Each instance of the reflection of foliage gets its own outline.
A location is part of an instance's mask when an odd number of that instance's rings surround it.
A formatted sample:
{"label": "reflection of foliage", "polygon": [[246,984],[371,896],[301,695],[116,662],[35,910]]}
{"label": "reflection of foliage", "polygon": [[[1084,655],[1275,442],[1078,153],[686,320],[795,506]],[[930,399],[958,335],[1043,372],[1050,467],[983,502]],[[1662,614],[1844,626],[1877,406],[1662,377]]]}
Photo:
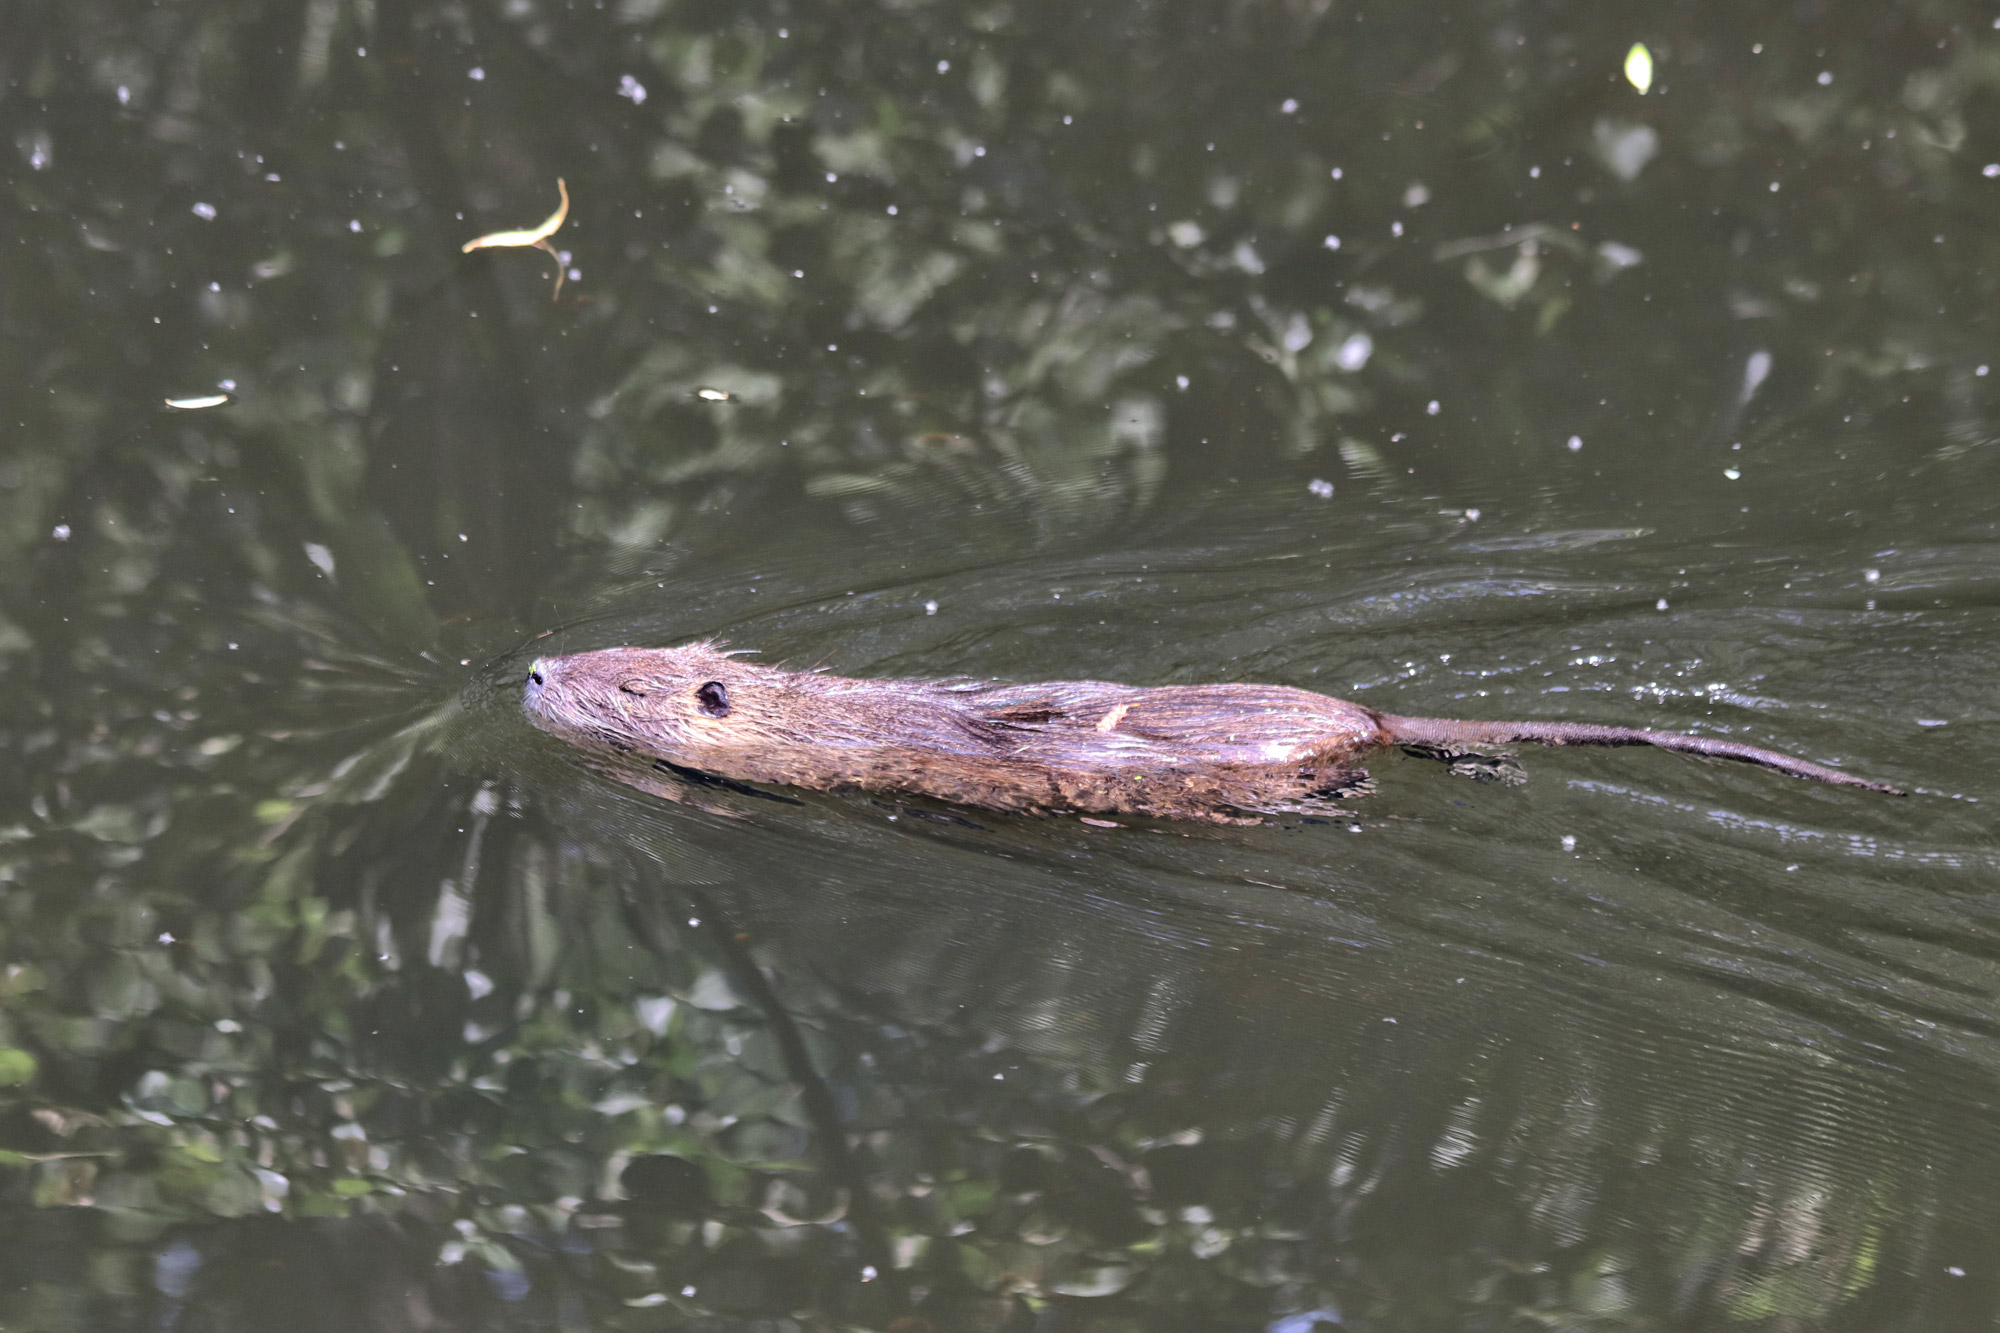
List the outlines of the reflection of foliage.
{"label": "reflection of foliage", "polygon": [[[11,1233],[5,1319],[40,1327],[167,1326],[188,1301],[287,1308],[286,1280],[335,1251],[354,1289],[327,1298],[345,1316],[391,1291],[459,1319],[656,1328],[696,1318],[1025,1327],[1035,1310],[1110,1327],[1248,1327],[1333,1309],[1384,1326],[1520,1321],[1566,1327],[1922,1316],[1898,1276],[1932,1253],[1914,1147],[1844,1154],[1829,1180],[1791,1178],[1783,1143],[1664,1122],[1636,1157],[1602,1125],[1654,1123],[1612,1079],[1422,1087],[1368,1106],[1373,1064],[1329,1056],[1333,1088],[1199,1090],[1254,1064],[1241,1050],[1185,1051],[1030,987],[957,1026],[834,975],[809,934],[766,940],[585,818],[564,822],[543,793],[451,762],[480,720],[438,702],[450,664],[480,659],[590,552],[689,536],[720,511],[818,503],[854,519],[924,513],[1055,537],[1146,506],[1173,477],[1234,476],[1333,445],[1349,472],[1382,482],[1419,465],[1429,403],[1490,403],[1464,467],[1509,470],[1611,396],[1692,439],[1744,412],[1740,359],[1686,393],[1687,346],[1768,340],[1800,396],[1936,401],[1960,456],[1990,444],[1969,385],[1954,303],[1991,300],[1986,162],[2000,39],[1971,6],[1940,4],[1751,37],[1703,10],[1652,16],[1665,96],[1638,103],[1606,75],[1631,35],[1594,8],[1522,16],[1328,7],[989,5],[471,5],[47,6],[11,26],[0,59],[13,159],[0,357],[18,423],[0,449],[0,728],[14,762],[0,772],[0,1130]],[[462,240],[536,199],[557,170],[577,188],[572,282],[552,314],[542,273],[456,259]],[[158,398],[230,378],[235,408],[162,419]],[[1188,1009],[1235,1013],[1255,981],[1218,972]],[[1604,462],[1652,484],[1657,458],[1638,448]],[[944,947],[917,937],[896,944],[918,970]],[[1674,1221],[1635,1240],[1627,1216]]]}
{"label": "reflection of foliage", "polygon": [[[1049,531],[1147,500],[1168,462],[1201,472],[1221,432],[1322,449],[1338,417],[1380,440],[1403,433],[1440,392],[1512,405],[1494,438],[1548,435],[1532,418],[1599,401],[1668,402],[1651,378],[1661,338],[1843,302],[1859,333],[1815,374],[1897,376],[1956,355],[1934,315],[1981,236],[1937,228],[1979,165],[1972,107],[2000,81],[1986,36],[1935,44],[1954,12],[1882,14],[1879,31],[1727,41],[1700,23],[1656,35],[1664,96],[1640,100],[1607,72],[1627,43],[1607,16],[1580,13],[1448,44],[1316,9],[1223,17],[1196,6],[1148,18],[1053,5],[784,14],[643,4],[572,13],[523,4],[478,17],[401,1],[373,10],[277,3],[240,39],[274,43],[279,60],[239,78],[239,47],[183,9],[141,38],[113,13],[66,6],[10,59],[37,101],[19,145],[44,165],[85,151],[106,115],[169,146],[166,179],[137,154],[116,164],[127,193],[106,202],[52,167],[20,181],[48,267],[9,288],[18,310],[85,309],[121,283],[168,304],[167,324],[128,323],[122,341],[177,381],[230,375],[253,386],[228,428],[188,426],[189,472],[242,473],[242,436],[285,438],[321,541],[405,636],[424,632],[424,580],[469,592],[479,564],[534,559],[556,530],[516,492],[566,480],[583,499],[561,519],[571,534],[644,549],[701,513],[786,482],[867,512],[965,497]],[[471,268],[478,281],[451,290],[446,266],[479,217],[514,216],[557,165],[579,176],[574,299],[553,316],[532,298],[542,275]],[[63,446],[16,459],[0,525],[14,553],[44,535],[106,424],[79,369],[27,361],[14,381],[51,389]],[[217,179],[212,163],[236,150],[235,105],[288,108],[279,138],[256,148],[273,181]],[[181,215],[195,202],[172,178],[233,191],[214,220],[181,223],[172,261],[137,219]],[[1708,285],[1663,326],[1647,301],[1662,270]],[[1608,343],[1589,394],[1563,382],[1587,352]],[[562,457],[501,443],[540,430],[570,441]],[[1515,334],[1546,345],[1536,356],[1495,360],[1484,351]],[[169,298],[164,272],[219,279]],[[382,515],[423,572],[396,554]]]}
{"label": "reflection of foliage", "polygon": [[[1358,1069],[1316,1114],[1324,1089],[1227,1088],[1232,1064],[1173,1034],[1192,1015],[1226,1002],[1229,980],[1184,978],[1085,1028],[1045,1026],[1062,974],[1018,979],[962,1021],[921,1018],[925,1002],[826,986],[798,965],[818,947],[732,919],[731,896],[683,886],[633,847],[600,844],[545,821],[563,802],[531,787],[461,782],[438,758],[466,725],[456,706],[329,761],[330,780],[258,804],[266,835],[180,850],[172,882],[209,886],[197,894],[150,894],[125,878],[169,853],[171,820],[147,827],[99,816],[15,843],[11,880],[55,864],[79,886],[60,899],[36,872],[44,928],[15,936],[1,1034],[40,1062],[4,1119],[16,1198],[41,1210],[88,1210],[108,1225],[107,1263],[181,1265],[180,1299],[212,1304],[266,1299],[230,1262],[265,1245],[281,1270],[307,1262],[314,1232],[260,1242],[207,1228],[266,1216],[393,1225],[414,1262],[368,1275],[355,1296],[404,1290],[434,1308],[634,1328],[811,1315],[803,1325],[1002,1327],[1052,1307],[1120,1327],[1259,1327],[1286,1312],[1336,1311],[1381,1324],[1520,1318],[1555,1328],[1639,1327],[1661,1309],[1728,1309],[1739,1319],[1828,1314],[1872,1295],[1894,1195],[1868,1198],[1868,1175],[1806,1189],[1760,1173],[1756,1136],[1690,1137],[1663,1120],[1636,1153],[1596,1128],[1649,1119],[1580,1069],[1563,1104],[1498,1081],[1471,1094],[1441,1061],[1442,1084],[1389,1110],[1367,1104],[1379,1077]],[[1645,1242],[1623,1235],[1612,1179],[1637,1169],[1631,1192],[1686,1216]],[[1698,1160],[1756,1188],[1735,1202],[1684,1189]],[[939,965],[925,926],[881,943],[917,969]],[[23,1269],[28,1313],[61,1296]],[[1505,1165],[1528,1142],[1544,1144],[1537,1168]],[[1767,1249],[1771,1264],[1737,1276],[1747,1246]],[[1437,1242],[1413,1252],[1404,1233],[1414,1225]],[[1514,1197],[1493,1197],[1488,1181],[1513,1175]],[[1692,1298],[1675,1274],[1707,1274]]]}

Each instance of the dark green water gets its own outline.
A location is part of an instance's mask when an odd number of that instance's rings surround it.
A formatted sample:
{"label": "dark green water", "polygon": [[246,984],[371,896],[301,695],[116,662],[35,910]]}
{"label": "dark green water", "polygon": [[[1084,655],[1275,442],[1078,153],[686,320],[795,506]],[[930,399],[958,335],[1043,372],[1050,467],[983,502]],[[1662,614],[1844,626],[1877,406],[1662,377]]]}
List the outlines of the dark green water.
{"label": "dark green water", "polygon": [[[0,49],[0,1071],[0,1325],[10,1329],[1390,1330],[1991,1328],[2000,1310],[2000,845],[1992,817],[2000,641],[2000,30],[1981,6],[1217,3],[272,0],[156,6],[23,0]],[[1023,820],[840,795],[673,806],[608,782],[523,721],[517,687],[537,653],[708,637],[845,673],[1280,681],[1407,713],[1653,725],[1770,744],[1912,789],[1906,801],[1642,750],[1525,752],[1518,786],[1386,754],[1349,820],[1221,829]],[[546,217],[562,176],[574,204],[549,256],[461,243]],[[1658,71],[1643,97],[1619,71],[1642,39]]]}

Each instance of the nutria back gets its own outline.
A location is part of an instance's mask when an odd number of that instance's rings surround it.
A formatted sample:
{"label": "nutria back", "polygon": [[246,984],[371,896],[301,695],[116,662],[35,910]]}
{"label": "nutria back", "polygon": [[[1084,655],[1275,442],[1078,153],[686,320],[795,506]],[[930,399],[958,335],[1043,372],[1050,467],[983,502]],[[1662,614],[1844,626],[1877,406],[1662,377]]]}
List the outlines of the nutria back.
{"label": "nutria back", "polygon": [[825,790],[844,788],[924,796],[997,810],[1129,814],[1235,822],[1253,814],[1306,810],[1360,781],[1351,759],[1384,741],[1373,714],[1358,706],[1301,689],[1255,684],[1137,687],[1093,680],[1010,684],[963,679],[870,681],[766,667],[699,642],[676,649],[619,648],[535,662],[524,703],[538,725],[583,745],[726,779]]}

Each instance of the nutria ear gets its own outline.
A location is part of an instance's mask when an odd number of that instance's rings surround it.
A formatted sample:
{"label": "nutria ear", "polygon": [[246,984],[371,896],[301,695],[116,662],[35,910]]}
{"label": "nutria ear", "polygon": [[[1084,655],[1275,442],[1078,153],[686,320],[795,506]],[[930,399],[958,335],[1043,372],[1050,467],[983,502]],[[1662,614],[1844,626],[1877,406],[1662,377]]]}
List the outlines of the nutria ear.
{"label": "nutria ear", "polygon": [[696,695],[702,712],[709,716],[718,718],[727,716],[731,711],[727,688],[721,681],[708,681],[697,688]]}

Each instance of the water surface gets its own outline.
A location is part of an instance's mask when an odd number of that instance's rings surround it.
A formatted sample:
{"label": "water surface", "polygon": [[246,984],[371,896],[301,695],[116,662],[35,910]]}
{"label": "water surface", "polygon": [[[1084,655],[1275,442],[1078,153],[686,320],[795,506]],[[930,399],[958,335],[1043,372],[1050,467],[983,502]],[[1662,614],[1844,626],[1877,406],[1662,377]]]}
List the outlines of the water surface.
{"label": "water surface", "polygon": [[[2000,32],[1973,6],[1750,12],[1608,6],[625,4],[302,3],[26,10],[0,61],[8,149],[0,295],[0,649],[8,668],[0,797],[0,1323],[27,1328],[1198,1329],[1985,1328],[2000,1309],[1994,690],[2000,659],[2000,418],[1992,370]],[[520,715],[519,682],[537,654],[708,638],[842,674],[1282,682],[1404,713],[1661,726],[1771,745],[1911,789],[1904,801],[1644,750],[1524,752],[1497,782],[1392,752],[1346,817],[1236,828],[1022,819],[845,793],[668,803],[608,780]],[[574,204],[546,254],[461,244],[547,216],[560,175]],[[1619,71],[1638,40],[1658,72],[1643,96]]]}

